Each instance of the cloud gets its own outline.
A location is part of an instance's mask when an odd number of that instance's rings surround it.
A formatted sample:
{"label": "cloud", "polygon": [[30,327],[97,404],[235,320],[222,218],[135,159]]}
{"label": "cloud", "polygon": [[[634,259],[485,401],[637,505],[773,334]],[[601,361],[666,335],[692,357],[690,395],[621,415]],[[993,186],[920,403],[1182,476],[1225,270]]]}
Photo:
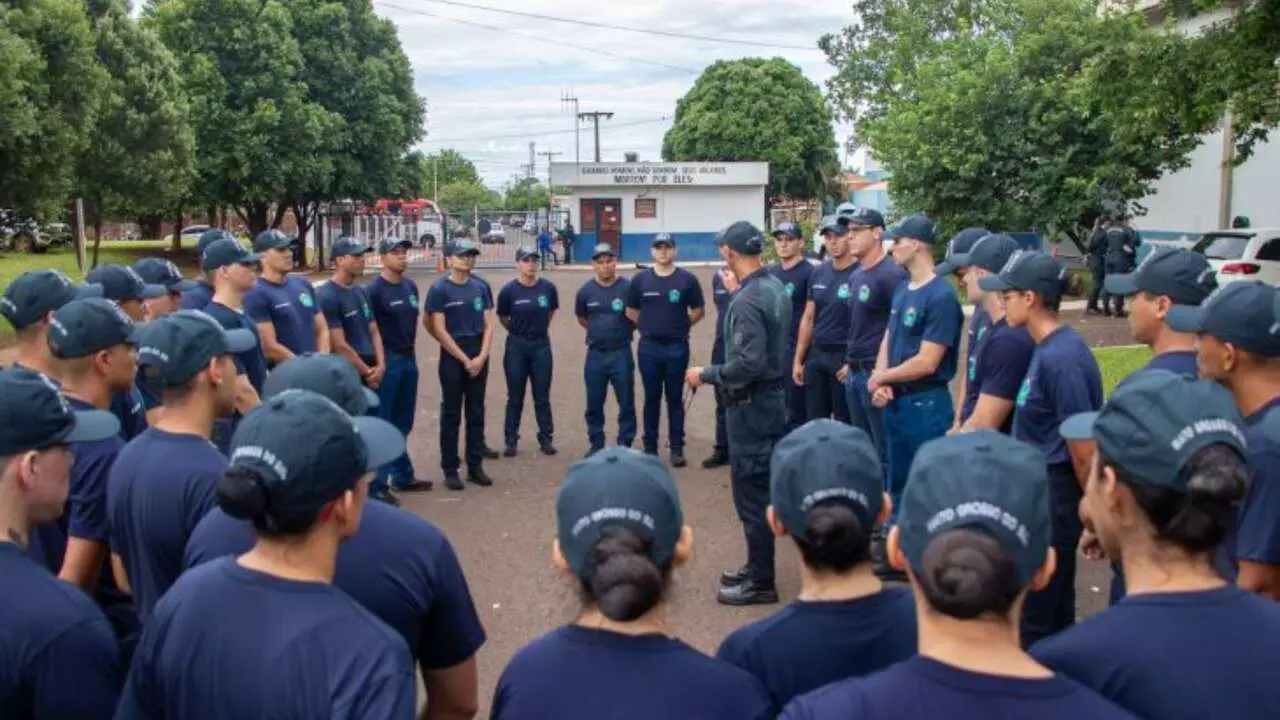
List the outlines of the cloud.
{"label": "cloud", "polygon": [[[811,50],[780,49],[671,38],[499,14],[420,0],[374,0],[374,11],[396,23],[401,41],[414,69],[417,89],[428,103],[428,135],[419,147],[428,152],[447,146],[474,160],[486,183],[497,188],[523,172],[529,160],[528,142],[535,142],[537,151],[563,152],[556,160],[572,159],[575,150],[572,111],[560,101],[568,91],[580,98],[580,110],[614,111],[613,120],[601,121],[602,157],[607,160],[621,160],[624,152],[639,152],[641,159],[658,159],[662,140],[678,98],[688,90],[702,69],[716,60],[758,56],[781,56],[797,64],[819,86],[834,72],[816,46],[818,38],[851,22],[850,0],[813,0],[805,4],[760,0],[653,0],[645,3],[597,0],[468,0],[473,3],[550,16],[708,36],[807,47]],[[584,121],[580,137],[581,158],[590,161],[594,146],[591,126]],[[546,158],[536,157],[536,172],[545,178]],[[848,128],[837,127],[837,139],[842,142],[849,136]]]}

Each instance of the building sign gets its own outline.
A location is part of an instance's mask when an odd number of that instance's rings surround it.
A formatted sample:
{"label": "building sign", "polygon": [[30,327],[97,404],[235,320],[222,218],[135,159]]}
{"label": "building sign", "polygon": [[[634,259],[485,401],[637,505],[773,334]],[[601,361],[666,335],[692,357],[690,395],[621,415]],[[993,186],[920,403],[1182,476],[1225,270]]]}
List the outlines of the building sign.
{"label": "building sign", "polygon": [[650,187],[715,186],[762,186],[768,184],[768,164],[752,162],[674,162],[668,163],[554,163],[551,168],[552,184],[572,187],[627,186]]}
{"label": "building sign", "polygon": [[639,219],[652,219],[657,217],[657,200],[654,198],[636,198],[634,202],[634,216]]}

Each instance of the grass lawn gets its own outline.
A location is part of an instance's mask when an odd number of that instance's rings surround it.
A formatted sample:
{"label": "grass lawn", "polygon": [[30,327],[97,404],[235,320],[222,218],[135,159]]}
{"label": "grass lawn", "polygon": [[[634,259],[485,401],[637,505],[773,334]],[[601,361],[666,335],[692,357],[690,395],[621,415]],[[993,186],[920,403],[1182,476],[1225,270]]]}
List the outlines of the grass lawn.
{"label": "grass lawn", "polygon": [[1117,383],[1122,379],[1148,363],[1152,356],[1150,349],[1144,346],[1137,347],[1110,347],[1094,348],[1093,352],[1101,370],[1105,395],[1109,396]]}

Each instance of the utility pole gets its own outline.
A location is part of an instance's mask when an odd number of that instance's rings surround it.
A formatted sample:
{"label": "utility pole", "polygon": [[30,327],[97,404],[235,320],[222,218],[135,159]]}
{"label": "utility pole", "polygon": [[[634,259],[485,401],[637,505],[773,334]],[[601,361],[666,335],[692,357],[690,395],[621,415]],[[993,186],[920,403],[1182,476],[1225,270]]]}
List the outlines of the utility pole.
{"label": "utility pole", "polygon": [[548,182],[547,187],[548,191],[547,224],[549,229],[552,225],[552,219],[551,215],[552,203],[552,187],[551,168],[552,158],[564,153],[557,151],[545,151],[537,154],[547,158]]}
{"label": "utility pole", "polygon": [[438,165],[439,153],[433,155],[433,187],[432,200],[438,203],[439,192],[438,181]]}
{"label": "utility pole", "polygon": [[594,126],[595,150],[595,163],[601,162],[601,152],[599,131],[600,129],[600,119],[603,118],[607,120],[614,116],[614,112],[595,111],[590,112],[582,112],[577,115],[581,118],[593,120]]}
{"label": "utility pole", "polygon": [[580,114],[579,111],[579,98],[562,92],[561,102],[563,107],[564,104],[571,104],[574,116],[575,152],[575,165],[580,162],[579,143],[580,138],[579,125]]}

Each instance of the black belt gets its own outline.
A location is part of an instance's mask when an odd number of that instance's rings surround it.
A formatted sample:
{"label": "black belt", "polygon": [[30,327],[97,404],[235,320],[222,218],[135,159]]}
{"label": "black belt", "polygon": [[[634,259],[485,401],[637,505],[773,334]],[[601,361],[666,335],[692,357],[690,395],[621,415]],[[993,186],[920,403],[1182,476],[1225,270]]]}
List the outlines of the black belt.
{"label": "black belt", "polygon": [[931,380],[929,381],[918,381],[892,386],[895,399],[898,399],[909,396],[946,387],[946,383]]}
{"label": "black belt", "polygon": [[671,338],[666,337],[642,336],[642,341],[660,345],[668,345],[685,344],[689,341],[687,337]]}
{"label": "black belt", "polygon": [[589,345],[588,348],[590,351],[605,352],[613,352],[625,349],[630,349],[630,343],[623,344],[599,345]]}

